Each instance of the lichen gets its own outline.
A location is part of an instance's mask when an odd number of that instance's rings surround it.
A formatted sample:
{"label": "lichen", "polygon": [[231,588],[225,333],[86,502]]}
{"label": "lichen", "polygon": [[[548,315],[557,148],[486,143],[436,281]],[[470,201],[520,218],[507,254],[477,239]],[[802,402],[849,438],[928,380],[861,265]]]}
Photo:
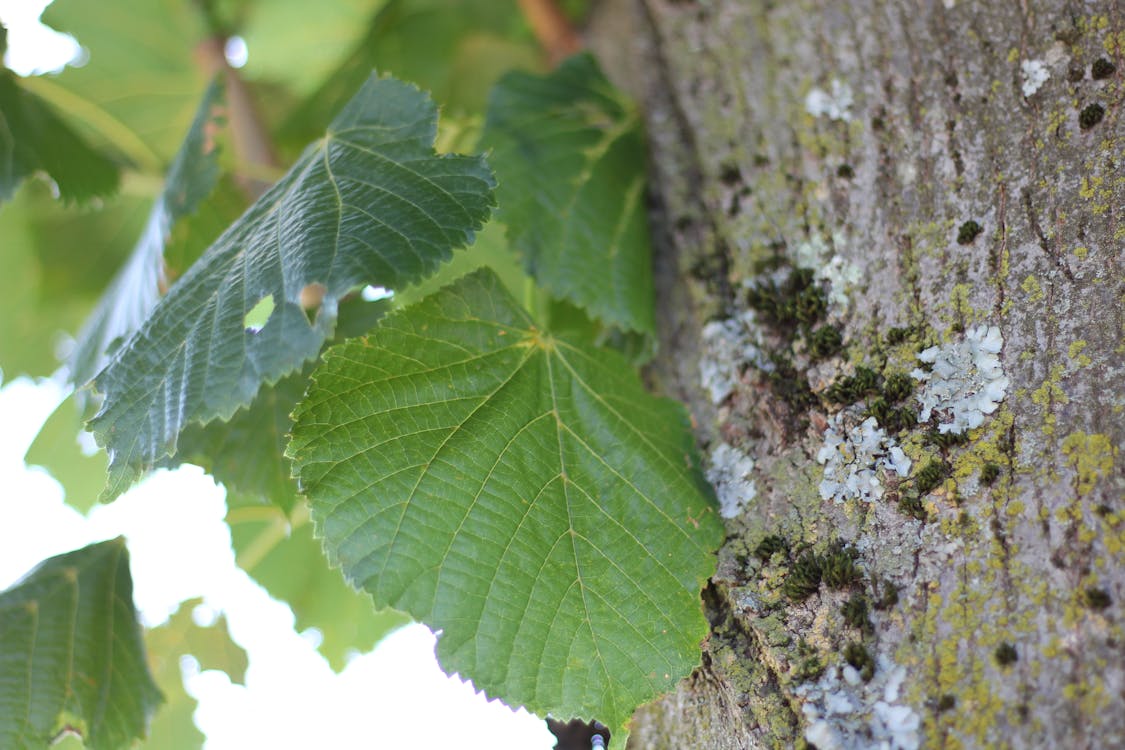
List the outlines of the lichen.
{"label": "lichen", "polygon": [[881,470],[894,472],[902,478],[909,473],[911,462],[893,439],[887,436],[872,416],[857,425],[851,424],[845,411],[832,416],[824,435],[824,443],[817,455],[817,461],[824,466],[824,475],[819,487],[820,498],[842,502],[849,499],[858,499],[869,503],[882,497],[885,488],[877,473]]}
{"label": "lichen", "polygon": [[830,84],[830,92],[818,87],[812,88],[805,97],[805,110],[814,117],[827,116],[829,119],[846,122],[851,120],[851,114],[850,109],[853,103],[853,94],[850,85],[837,79],[833,79]]}
{"label": "lichen", "polygon": [[821,750],[857,750],[861,748],[879,748],[889,750],[915,750],[921,746],[921,717],[911,706],[899,703],[901,689],[907,675],[906,669],[885,658],[872,658],[864,647],[848,649],[853,660],[869,665],[869,679],[865,681],[860,669],[848,664],[826,670],[817,681],[798,686],[794,691],[804,702],[801,709],[808,723],[804,734],[805,740]]}
{"label": "lichen", "polygon": [[755,465],[752,458],[724,442],[719,445],[711,454],[711,465],[707,472],[707,479],[714,485],[720,504],[720,515],[724,518],[733,518],[739,515],[747,503],[755,497],[757,492],[752,475]]}
{"label": "lichen", "polygon": [[715,405],[723,402],[733,391],[738,383],[743,366],[749,363],[766,370],[771,369],[770,363],[759,348],[760,332],[755,321],[755,314],[751,309],[736,317],[723,320],[711,321],[704,326],[702,334],[704,352],[700,361],[700,382]]}
{"label": "lichen", "polygon": [[980,426],[986,416],[993,413],[1005,396],[1010,380],[1005,376],[998,356],[1004,342],[998,327],[981,325],[968,331],[963,339],[945,346],[929,348],[918,354],[919,361],[933,366],[931,372],[916,368],[911,374],[913,378],[925,384],[919,398],[923,408],[918,418],[925,423],[936,413],[939,420],[938,428],[940,432],[960,432]]}
{"label": "lichen", "polygon": [[1025,98],[1029,98],[1035,94],[1050,77],[1050,72],[1045,64],[1042,60],[1030,59],[1021,62],[1022,85],[1021,90]]}

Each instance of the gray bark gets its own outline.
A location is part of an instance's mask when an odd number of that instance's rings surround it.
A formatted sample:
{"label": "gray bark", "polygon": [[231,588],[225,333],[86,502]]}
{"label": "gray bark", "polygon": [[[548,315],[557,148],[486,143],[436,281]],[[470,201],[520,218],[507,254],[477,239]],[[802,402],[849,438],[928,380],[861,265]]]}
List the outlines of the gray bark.
{"label": "gray bark", "polygon": [[[671,695],[637,712],[630,748],[874,747],[1125,747],[1125,457],[1125,116],[1125,7],[1111,0],[995,2],[897,0],[838,2],[607,0],[599,5],[589,38],[613,78],[633,93],[646,113],[652,156],[652,208],[662,315],[662,353],[651,374],[657,386],[689,403],[704,451],[722,464],[715,472],[719,495],[746,505],[733,519],[704,603],[712,625],[700,668]],[[873,457],[878,496],[822,500],[820,450],[830,432],[859,424],[874,409],[885,427],[896,415],[873,407],[887,377],[919,367],[918,353],[934,345],[952,353],[983,326],[999,327],[1004,400],[958,445],[930,434],[961,408],[943,408],[894,437],[913,463],[903,478]],[[795,266],[810,267],[829,307],[813,328],[771,318],[747,292]],[[836,356],[813,357],[815,328],[838,327],[845,348]],[[871,388],[835,389],[861,366],[884,378]],[[848,557],[834,542],[854,551],[858,574],[824,571]],[[911,379],[915,391],[900,404],[920,409],[925,383]],[[758,547],[771,534],[785,540],[788,553]],[[810,559],[822,567],[819,587],[807,568]]]}

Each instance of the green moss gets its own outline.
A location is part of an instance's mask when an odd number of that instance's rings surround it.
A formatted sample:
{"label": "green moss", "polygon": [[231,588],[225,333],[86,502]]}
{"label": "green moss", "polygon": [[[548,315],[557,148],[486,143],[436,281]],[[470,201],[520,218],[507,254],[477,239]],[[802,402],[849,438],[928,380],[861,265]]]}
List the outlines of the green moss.
{"label": "green moss", "polygon": [[814,359],[822,359],[833,356],[841,351],[843,343],[843,337],[838,327],[827,325],[823,325],[813,331],[809,339],[809,350]]}
{"label": "green moss", "polygon": [[879,398],[870,402],[864,414],[865,417],[874,417],[881,427],[890,434],[896,434],[909,429],[917,424],[917,413],[912,407],[899,407],[891,406],[884,398]]}
{"label": "green moss", "polygon": [[1102,57],[1094,61],[1091,67],[1091,75],[1093,79],[1100,80],[1108,78],[1114,74],[1116,70],[1116,66],[1106,58]]}
{"label": "green moss", "polygon": [[1080,112],[1078,120],[1081,130],[1089,130],[1101,122],[1105,114],[1105,109],[1101,104],[1095,103],[1088,105]]}
{"label": "green moss", "polygon": [[973,220],[968,220],[961,224],[958,230],[957,237],[957,242],[962,245],[966,245],[970,244],[982,233],[983,229],[979,223]]}
{"label": "green moss", "polygon": [[917,473],[913,479],[913,486],[919,497],[925,496],[938,487],[949,474],[949,469],[946,465],[939,461],[930,461]]}
{"label": "green moss", "polygon": [[784,281],[780,283],[766,279],[747,291],[747,305],[760,314],[762,322],[782,330],[792,330],[795,323],[807,332],[827,313],[827,298],[815,280],[815,273],[813,269],[798,268],[792,270]]}
{"label": "green moss", "polygon": [[873,581],[873,587],[877,593],[881,590],[881,594],[874,604],[874,608],[881,611],[890,609],[896,606],[899,601],[898,587],[889,581],[877,579]]}
{"label": "green moss", "polygon": [[859,671],[861,678],[866,682],[870,680],[873,676],[875,671],[875,664],[874,660],[867,649],[862,643],[856,642],[852,642],[845,647],[843,655],[846,662],[854,668]]}
{"label": "green moss", "polygon": [[925,435],[924,439],[926,443],[940,448],[944,450],[969,443],[971,438],[967,432],[960,433],[948,432],[943,433],[937,429],[931,429]]}
{"label": "green moss", "polygon": [[1103,610],[1109,607],[1112,602],[1110,596],[1104,589],[1096,587],[1089,587],[1083,591],[1083,603],[1087,608],[1099,611]]}
{"label": "green moss", "polygon": [[991,486],[1000,477],[1001,468],[999,464],[992,462],[987,462],[981,470],[980,479],[981,483],[986,486]]}
{"label": "green moss", "polygon": [[774,394],[787,404],[797,414],[802,415],[810,409],[818,404],[817,400],[808,385],[807,380],[794,366],[788,359],[778,355],[772,355],[770,359],[774,369],[765,375]]}
{"label": "green moss", "polygon": [[821,579],[830,589],[839,590],[846,588],[862,581],[863,576],[856,562],[859,553],[843,543],[838,541],[832,543],[820,559]]}
{"label": "green moss", "polygon": [[902,494],[899,498],[897,506],[900,512],[921,521],[926,521],[930,517],[920,496],[915,492],[907,492]]}
{"label": "green moss", "polygon": [[864,633],[869,633],[873,631],[873,625],[869,617],[869,601],[866,595],[859,593],[854,593],[842,606],[841,612],[847,625]]}
{"label": "green moss", "polygon": [[884,398],[890,403],[897,403],[907,398],[913,393],[916,386],[916,381],[906,373],[893,373],[887,376],[884,386],[883,391]]}
{"label": "green moss", "polygon": [[875,371],[869,368],[860,366],[856,368],[854,375],[842,379],[832,384],[824,393],[825,397],[831,402],[839,404],[850,404],[861,400],[868,395],[878,395],[880,391],[880,377]]}
{"label": "green moss", "polygon": [[825,672],[826,665],[815,648],[802,638],[799,642],[797,648],[797,657],[796,666],[792,673],[794,679],[799,682],[804,682],[818,679]]}
{"label": "green moss", "polygon": [[763,538],[755,548],[753,555],[763,562],[768,562],[773,555],[779,552],[787,554],[789,550],[789,545],[787,540],[779,535],[773,534]]}
{"label": "green moss", "polygon": [[821,557],[812,551],[806,551],[794,562],[782,587],[782,594],[793,601],[802,601],[818,591],[822,578],[823,571]]}
{"label": "green moss", "polygon": [[994,650],[994,657],[997,663],[1002,666],[1007,666],[1015,663],[1018,659],[1018,653],[1015,647],[1011,644],[1007,642],[1003,642]]}

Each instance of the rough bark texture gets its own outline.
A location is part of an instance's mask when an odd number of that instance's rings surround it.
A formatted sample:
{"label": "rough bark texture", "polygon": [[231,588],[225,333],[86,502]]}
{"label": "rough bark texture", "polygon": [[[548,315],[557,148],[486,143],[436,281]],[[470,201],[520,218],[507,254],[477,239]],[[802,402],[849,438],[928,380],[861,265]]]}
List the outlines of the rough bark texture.
{"label": "rough bark texture", "polygon": [[[849,747],[1125,747],[1125,414],[1125,8],[1114,2],[986,2],[903,0],[828,2],[607,0],[599,5],[590,37],[612,77],[635,94],[646,112],[652,151],[653,218],[659,257],[663,350],[652,377],[691,406],[703,448],[716,459],[717,491],[729,501],[748,500],[735,518],[705,601],[713,627],[700,669],[673,694],[637,713],[630,748]],[[926,383],[898,377],[919,367],[918,353],[934,345],[950,351],[985,328],[996,325],[1003,337],[1004,400],[959,442],[933,428],[955,415],[939,408],[928,423],[915,422]],[[873,496],[821,499],[825,438],[871,415],[887,430],[880,451],[896,442],[913,461],[905,478],[878,462]],[[843,350],[832,353],[831,326],[842,332]]]}

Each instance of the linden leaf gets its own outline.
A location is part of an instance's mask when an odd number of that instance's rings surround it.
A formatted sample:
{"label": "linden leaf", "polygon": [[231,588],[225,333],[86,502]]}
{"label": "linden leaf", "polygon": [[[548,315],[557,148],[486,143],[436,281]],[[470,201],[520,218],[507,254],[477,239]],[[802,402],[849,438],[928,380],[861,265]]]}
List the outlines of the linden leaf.
{"label": "linden leaf", "polygon": [[0,68],[0,204],[10,200],[22,179],[40,170],[49,175],[57,187],[59,198],[70,201],[83,201],[113,193],[118,188],[119,176],[117,165],[89,145],[56,114],[49,104],[17,83],[17,77]]}
{"label": "linden leaf", "polygon": [[617,736],[636,707],[669,689],[698,663],[700,642],[708,631],[698,592],[713,570],[722,533],[709,488],[700,474],[684,413],[679,404],[647,394],[631,366],[616,353],[577,346],[540,331],[487,269],[468,276],[414,306],[388,316],[370,335],[327,350],[305,400],[297,407],[289,450],[329,557],[354,584],[373,594],[376,605],[396,608],[442,631],[437,653],[446,671],[460,673],[490,694],[540,713],[598,718]]}
{"label": "linden leaf", "polygon": [[[106,399],[89,426],[110,454],[110,479],[102,499],[114,499],[140,475],[176,451],[179,434],[189,425],[229,419],[238,409],[251,403],[263,384],[272,384],[314,358],[334,330],[339,298],[367,284],[396,289],[434,272],[456,247],[469,244],[490,213],[494,180],[482,157],[434,154],[437,110],[427,96],[407,84],[373,76],[332,123],[324,139],[310,146],[289,172],[219,238],[160,301],[142,328],[121,348],[94,382]],[[266,297],[272,297],[274,311],[260,330],[245,328],[245,315]]]}
{"label": "linden leaf", "polygon": [[167,174],[163,190],[153,206],[144,230],[130,257],[106,290],[96,308],[79,333],[74,351],[68,360],[69,378],[79,388],[93,378],[108,360],[108,352],[140,327],[159,300],[162,285],[166,284],[164,269],[164,252],[174,223],[193,212],[214,188],[219,176],[218,152],[213,139],[215,130],[218,126],[221,88],[213,83],[204,95],[188,133]]}
{"label": "linden leaf", "polygon": [[163,699],[148,670],[142,634],[134,608],[128,554],[122,537],[45,560],[18,583],[0,594],[0,746],[8,750],[42,750],[66,727],[81,733],[88,748],[106,750],[128,747],[135,738],[143,737],[153,712]]}
{"label": "linden leaf", "polygon": [[529,273],[548,290],[589,311],[593,317],[618,328],[651,334],[654,330],[654,293],[644,199],[645,177],[645,152],[637,111],[607,81],[590,55],[573,56],[544,78],[521,72],[508,73],[493,89],[481,145],[493,149],[490,159],[499,177],[499,218],[508,225],[513,246],[522,253]]}

